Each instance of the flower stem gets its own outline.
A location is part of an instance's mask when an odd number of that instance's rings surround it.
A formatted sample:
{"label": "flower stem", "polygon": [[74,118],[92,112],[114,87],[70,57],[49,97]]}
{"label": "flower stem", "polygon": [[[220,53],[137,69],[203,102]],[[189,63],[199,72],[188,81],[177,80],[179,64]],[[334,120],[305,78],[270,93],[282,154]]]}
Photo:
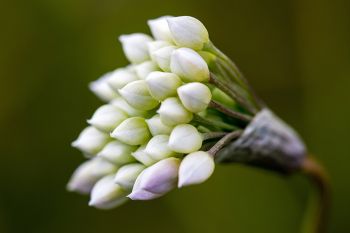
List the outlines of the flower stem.
{"label": "flower stem", "polygon": [[314,187],[314,191],[312,194],[310,202],[310,206],[307,213],[303,228],[303,233],[325,233],[327,229],[327,223],[330,207],[330,188],[329,179],[324,169],[315,159],[311,157],[307,157],[303,162],[301,172],[309,178],[312,183]]}
{"label": "flower stem", "polygon": [[215,109],[229,116],[240,120],[249,123],[252,119],[252,117],[248,115],[241,113],[235,111],[226,107],[220,103],[213,100],[211,100],[211,101],[209,104],[210,107]]}
{"label": "flower stem", "polygon": [[204,133],[202,134],[203,138],[203,141],[211,139],[220,138],[226,135],[228,133],[226,132],[207,132],[209,133]]}
{"label": "flower stem", "polygon": [[233,90],[224,82],[223,82],[217,78],[216,77],[212,72],[210,75],[210,82],[220,89],[228,95],[235,100],[243,107],[250,112],[250,113],[255,114],[257,113],[257,109],[254,107],[248,102],[245,99],[240,96]]}
{"label": "flower stem", "polygon": [[195,114],[193,118],[193,121],[199,123],[199,124],[203,124],[208,126],[216,128],[220,128],[228,130],[234,130],[238,128],[234,126],[226,123],[222,121],[215,120],[206,118],[204,118],[196,114]]}
{"label": "flower stem", "polygon": [[210,154],[214,157],[215,157],[218,152],[226,145],[234,139],[238,138],[242,133],[244,131],[240,130],[237,130],[227,134],[214,145],[208,152]]}

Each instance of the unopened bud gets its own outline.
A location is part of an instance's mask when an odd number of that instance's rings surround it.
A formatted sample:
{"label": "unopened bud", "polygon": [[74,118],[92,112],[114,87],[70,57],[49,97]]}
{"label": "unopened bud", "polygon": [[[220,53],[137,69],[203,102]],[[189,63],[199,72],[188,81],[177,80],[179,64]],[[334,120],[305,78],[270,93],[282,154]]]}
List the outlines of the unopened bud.
{"label": "unopened bud", "polygon": [[135,161],[134,157],[130,154],[136,150],[137,146],[131,146],[115,140],[109,143],[99,152],[97,156],[98,156],[113,163],[117,165],[122,165]]}
{"label": "unopened bud", "polygon": [[193,114],[186,109],[181,103],[179,99],[175,97],[165,99],[162,103],[158,111],[161,121],[165,124],[170,126],[174,126],[180,124],[187,123],[191,121],[193,117]]}
{"label": "unopened bud", "polygon": [[201,50],[205,44],[209,42],[209,35],[207,30],[203,24],[197,19],[189,16],[181,16],[179,17],[175,17],[167,19],[169,27],[172,37],[174,41],[178,46],[187,47],[197,50]]}
{"label": "unopened bud", "polygon": [[139,110],[131,106],[121,97],[118,97],[113,100],[109,103],[115,106],[120,109],[126,113],[127,113],[127,115],[131,117],[136,116],[143,116],[147,115],[147,112],[145,111]]}
{"label": "unopened bud", "polygon": [[88,120],[88,123],[97,128],[105,132],[110,132],[123,121],[129,116],[125,113],[125,112],[114,106],[109,104],[110,105],[104,105],[98,108],[95,112],[90,120]]}
{"label": "unopened bud", "polygon": [[139,78],[140,79],[146,79],[147,75],[150,73],[159,69],[157,65],[152,61],[146,61],[142,63],[135,66],[135,70],[137,75]]}
{"label": "unopened bud", "polygon": [[179,48],[174,51],[171,56],[171,60],[170,64],[171,72],[176,74],[185,82],[207,82],[209,79],[209,69],[207,64],[203,58],[199,54],[193,50],[189,48]]}
{"label": "unopened bud", "polygon": [[177,183],[178,171],[180,160],[175,158],[168,158],[163,160],[162,160],[151,166],[145,169],[137,178],[135,183],[133,187],[132,193],[127,196],[133,200],[149,200],[157,198],[165,194],[175,188]]}
{"label": "unopened bud", "polygon": [[214,160],[212,156],[208,153],[203,151],[198,151],[187,155],[182,161],[180,165],[179,172],[179,178],[178,187],[182,187],[202,183],[208,179],[212,174],[214,170],[215,166]]}
{"label": "unopened bud", "polygon": [[145,143],[149,140],[150,136],[151,136],[146,122],[144,118],[138,117],[133,117],[125,120],[112,132],[111,136],[129,145],[140,145]]}
{"label": "unopened bud", "polygon": [[80,150],[89,155],[94,155],[100,151],[106,144],[110,139],[109,135],[95,128],[96,127],[89,126],[82,131],[78,137],[73,143],[72,141],[72,146]]}
{"label": "unopened bud", "polygon": [[159,114],[157,114],[152,117],[152,118],[146,120],[148,127],[153,137],[154,136],[162,134],[165,135],[169,135],[171,132],[173,128],[169,126],[164,124],[161,120]]}
{"label": "unopened bud", "polygon": [[122,88],[129,83],[134,81],[138,80],[138,77],[135,72],[131,67],[126,67],[128,68],[121,68],[116,70],[112,72],[107,81],[110,86],[111,86],[113,90],[117,91]]}
{"label": "unopened bud", "polygon": [[202,144],[202,136],[195,127],[189,124],[182,124],[177,126],[173,129],[173,130],[170,135],[169,142],[169,147],[174,151],[180,153],[189,153],[197,151],[201,148]]}
{"label": "unopened bud", "polygon": [[148,42],[148,50],[151,58],[154,62],[154,58],[152,54],[157,50],[164,47],[171,46],[172,44],[166,41],[161,40],[158,40],[154,41]]}
{"label": "unopened bud", "polygon": [[89,86],[90,89],[97,97],[106,102],[108,102],[119,96],[118,93],[113,90],[108,83],[108,81],[107,81],[111,74],[112,73],[108,73],[106,74],[97,80],[90,83]]}
{"label": "unopened bud", "polygon": [[147,22],[150,28],[152,34],[155,39],[160,40],[172,42],[172,35],[169,29],[168,22],[167,24],[167,19],[174,18],[171,16],[164,16],[155,19],[149,20]]}
{"label": "unopened bud", "polygon": [[168,97],[176,96],[176,91],[178,87],[182,85],[181,79],[176,75],[172,73],[162,72],[156,71],[149,74],[146,79],[146,83],[147,83],[150,94],[156,99],[160,101],[164,100]]}
{"label": "unopened bud", "polygon": [[156,107],[160,103],[150,95],[146,82],[143,80],[139,80],[128,84],[126,86],[119,90],[120,95],[133,107],[140,110],[150,110]]}
{"label": "unopened bud", "polygon": [[125,195],[126,195],[126,191],[119,185],[114,183],[114,175],[109,175],[104,177],[96,183],[91,192],[89,206],[93,206],[100,209],[110,209],[119,206],[124,203],[128,200]]}
{"label": "unopened bud", "polygon": [[146,166],[139,163],[131,163],[133,164],[128,164],[121,167],[116,174],[114,180],[115,183],[119,185],[123,188],[127,190],[131,190],[138,176],[146,167]]}
{"label": "unopened bud", "polygon": [[169,140],[169,136],[167,135],[159,135],[155,136],[148,142],[146,147],[145,152],[150,155],[151,158],[157,161],[170,157],[175,156],[176,153],[169,148],[168,144]]}
{"label": "unopened bud", "polygon": [[133,33],[135,34],[124,35],[120,36],[119,39],[122,44],[123,49],[124,53],[129,61],[132,63],[137,64],[145,61],[149,59],[149,57],[147,43],[153,40],[152,39],[151,37],[145,34],[139,33]]}
{"label": "unopened bud", "polygon": [[132,156],[137,160],[143,164],[147,166],[149,166],[153,164],[157,161],[152,158],[151,157],[145,150],[146,146],[147,145],[141,145],[136,151],[132,153]]}
{"label": "unopened bud", "polygon": [[174,50],[176,50],[176,47],[174,46],[168,46],[161,48],[153,52],[151,55],[159,67],[164,71],[169,72],[171,69],[171,65],[170,67],[171,61],[171,56]]}
{"label": "unopened bud", "polygon": [[197,82],[193,82],[184,85],[178,88],[177,92],[182,103],[186,109],[194,113],[197,113],[205,110],[208,106],[211,100],[212,95],[210,89],[204,84]]}
{"label": "unopened bud", "polygon": [[90,193],[91,190],[96,182],[104,176],[112,173],[116,171],[117,167],[110,163],[106,161],[99,158],[94,158],[83,163],[76,169],[69,181],[66,188],[70,191],[73,191],[84,194]]}

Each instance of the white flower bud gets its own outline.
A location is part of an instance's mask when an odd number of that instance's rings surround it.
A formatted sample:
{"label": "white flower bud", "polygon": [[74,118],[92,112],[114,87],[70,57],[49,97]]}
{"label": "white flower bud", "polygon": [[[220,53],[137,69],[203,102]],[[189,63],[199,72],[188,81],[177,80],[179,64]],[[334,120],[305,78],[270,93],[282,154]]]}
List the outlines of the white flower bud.
{"label": "white flower bud", "polygon": [[171,56],[171,60],[170,64],[171,72],[176,74],[185,82],[207,82],[209,79],[209,69],[207,64],[203,58],[199,54],[193,50],[189,48],[179,48],[174,51]]}
{"label": "white flower bud", "polygon": [[171,132],[173,128],[169,126],[164,124],[161,120],[159,114],[157,114],[152,117],[152,118],[146,120],[146,122],[150,131],[153,137],[154,136],[162,134],[165,135],[169,135]]}
{"label": "white flower bud", "polygon": [[108,77],[107,81],[110,86],[113,90],[117,91],[122,88],[129,83],[135,81],[139,79],[135,72],[131,67],[126,67],[128,68],[120,68],[110,73],[112,74]]}
{"label": "white flower bud", "polygon": [[89,88],[97,97],[106,102],[108,102],[119,96],[118,93],[113,90],[109,85],[107,81],[111,73],[108,73],[106,74],[97,80],[92,82],[89,84]]}
{"label": "white flower bud", "polygon": [[115,140],[109,143],[99,152],[97,156],[117,165],[122,165],[135,161],[134,157],[130,154],[136,150],[137,146],[131,146]]}
{"label": "white flower bud", "polygon": [[149,140],[150,136],[150,133],[146,122],[144,118],[138,117],[133,117],[125,120],[112,132],[111,136],[129,145],[140,145],[145,143]]}
{"label": "white flower bud", "polygon": [[131,163],[133,164],[128,164],[121,167],[117,172],[114,179],[114,182],[119,185],[123,188],[127,190],[131,190],[138,176],[138,175],[147,167],[139,163]]}
{"label": "white flower bud", "polygon": [[174,50],[176,50],[176,47],[174,46],[167,46],[162,48],[161,48],[153,52],[151,55],[159,67],[164,71],[169,72],[171,69],[170,65],[171,63],[171,56]]}
{"label": "white flower bud", "polygon": [[151,158],[149,154],[145,152],[146,145],[141,145],[136,151],[132,153],[132,156],[137,160],[143,164],[147,166],[149,166],[153,164],[158,161]]}
{"label": "white flower bud", "polygon": [[202,136],[195,127],[189,124],[182,124],[177,126],[176,126],[173,130],[170,135],[169,142],[169,147],[174,151],[180,153],[189,153],[197,151],[201,148],[202,144]]}
{"label": "white flower bud", "polygon": [[125,112],[114,106],[109,104],[110,105],[104,105],[98,108],[93,115],[91,119],[87,121],[88,123],[102,131],[106,132],[110,132],[123,121],[124,121],[128,116]]}
{"label": "white flower bud", "polygon": [[191,121],[193,117],[193,114],[186,109],[181,103],[179,99],[175,97],[171,97],[164,100],[161,105],[158,111],[157,112],[160,116],[161,121],[165,124],[169,126],[174,126],[180,124],[187,123]]}
{"label": "white flower bud", "polygon": [[193,82],[184,85],[178,88],[177,92],[182,103],[186,109],[194,113],[197,113],[205,110],[208,106],[210,102],[212,97],[210,89],[204,84],[197,82]]}
{"label": "white flower bud", "polygon": [[151,32],[153,36],[156,40],[162,40],[172,42],[172,35],[169,29],[167,19],[174,18],[171,16],[163,16],[158,18],[149,20],[147,22],[150,28]]}
{"label": "white flower bud", "polygon": [[78,193],[86,194],[90,192],[96,182],[104,176],[112,173],[116,171],[117,167],[110,163],[106,161],[99,158],[94,158],[83,163],[76,169],[69,181],[66,188],[70,191],[80,192]]}
{"label": "white flower bud", "polygon": [[147,111],[143,111],[136,109],[128,104],[122,97],[118,97],[111,101],[111,104],[117,107],[126,113],[127,113],[127,115],[131,117],[136,116],[144,116],[148,114]]}
{"label": "white flower bud", "polygon": [[158,136],[154,136],[147,144],[146,149],[145,147],[145,152],[150,155],[151,158],[157,161],[170,157],[175,156],[176,153],[169,148],[168,144],[169,140],[169,136],[167,135],[156,135]]}
{"label": "white flower bud", "polygon": [[137,178],[135,183],[133,187],[132,193],[127,196],[133,200],[149,200],[157,198],[165,194],[175,188],[177,180],[178,175],[178,171],[180,160],[175,158],[169,158],[162,160],[151,166],[145,169]]}
{"label": "white flower bud", "polygon": [[142,63],[135,66],[135,70],[137,75],[140,79],[146,79],[147,75],[152,72],[158,70],[158,66],[152,61],[146,61]]}
{"label": "white flower bud", "polygon": [[149,74],[146,79],[146,83],[147,83],[150,94],[156,99],[160,101],[161,101],[167,98],[167,97],[176,96],[176,91],[178,87],[182,85],[181,79],[176,75],[172,73],[162,72],[156,71]]}
{"label": "white flower bud", "polygon": [[120,95],[133,107],[137,109],[147,111],[145,110],[150,110],[158,106],[159,102],[150,95],[147,85],[145,81],[146,80],[140,80],[129,83],[126,86],[119,90]]}
{"label": "white flower bud", "polygon": [[114,175],[109,175],[105,177],[104,177],[98,181],[92,189],[90,199],[89,206],[93,206],[100,209],[109,209],[117,207],[124,203],[128,200],[125,195],[126,195],[126,191],[119,185],[114,183]]}
{"label": "white flower bud", "polygon": [[107,144],[110,139],[109,135],[91,126],[89,126],[82,131],[78,137],[73,143],[72,141],[72,146],[90,155],[93,155],[97,153]]}
{"label": "white flower bud", "polygon": [[133,33],[135,34],[124,35],[120,36],[119,39],[122,44],[123,49],[124,53],[129,61],[136,64],[139,63],[143,62],[149,59],[149,56],[147,44],[148,42],[153,41],[151,37],[145,34],[141,33]]}
{"label": "white flower bud", "polygon": [[152,54],[157,50],[164,47],[171,46],[172,44],[166,41],[160,40],[156,40],[158,41],[152,41],[147,43],[148,47],[148,50],[151,58],[154,62],[154,58]]}
{"label": "white flower bud", "polygon": [[214,170],[215,166],[214,160],[212,156],[208,153],[203,151],[198,151],[187,155],[182,161],[180,165],[179,172],[179,178],[178,187],[182,187],[190,185],[197,184],[201,183],[207,180],[212,174]]}
{"label": "white flower bud", "polygon": [[172,37],[174,41],[178,46],[187,47],[197,50],[201,50],[205,44],[209,42],[209,37],[208,32],[204,25],[197,19],[189,16],[182,16],[178,17],[168,18],[167,20]]}

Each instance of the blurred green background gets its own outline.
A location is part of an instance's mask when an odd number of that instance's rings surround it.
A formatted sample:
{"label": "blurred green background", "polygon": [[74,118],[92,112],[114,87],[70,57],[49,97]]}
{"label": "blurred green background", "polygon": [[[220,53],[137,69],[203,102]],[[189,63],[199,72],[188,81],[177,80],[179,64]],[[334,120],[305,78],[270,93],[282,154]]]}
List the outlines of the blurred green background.
{"label": "blurred green background", "polygon": [[0,233],[69,233],[73,232],[96,233],[115,232],[224,233],[228,232],[251,233],[294,233],[299,231],[309,192],[309,184],[302,176],[294,176],[287,179],[271,173],[237,165],[218,166],[214,175],[206,184],[174,191],[160,199],[148,202],[133,202],[112,211],[100,211],[87,206],[88,197],[66,192],[65,185],[76,166],[84,160],[79,152],[70,147],[70,143],[86,125],[85,121],[101,102],[88,90],[87,84],[105,72],[127,64],[116,37],[123,33],[148,32],[145,20],[163,15],[191,15],[197,17],[206,25],[215,44],[233,58],[271,108],[300,132],[309,147],[329,170],[333,186],[333,206],[329,232],[343,233],[350,232],[349,210],[350,206],[350,151],[349,147],[350,115],[350,1],[346,0],[264,0],[228,0],[224,1],[164,0],[142,1],[117,0],[1,0],[0,16],[0,146],[1,150],[0,171]]}

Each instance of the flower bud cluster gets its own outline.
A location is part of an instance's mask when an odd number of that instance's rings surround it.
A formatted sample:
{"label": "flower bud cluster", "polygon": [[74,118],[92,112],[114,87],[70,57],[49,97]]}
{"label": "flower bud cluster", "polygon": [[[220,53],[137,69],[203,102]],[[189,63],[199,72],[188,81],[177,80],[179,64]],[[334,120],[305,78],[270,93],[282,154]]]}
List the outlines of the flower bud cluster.
{"label": "flower bud cluster", "polygon": [[115,207],[125,202],[129,198],[135,200],[148,200],[160,197],[174,188],[201,183],[210,177],[214,169],[214,157],[207,152],[201,150],[204,138],[200,129],[205,127],[194,121],[196,115],[207,115],[206,111],[211,100],[213,87],[208,84],[210,72],[207,62],[216,58],[213,54],[201,50],[210,42],[208,33],[202,22],[192,17],[186,16],[176,17],[166,16],[155,19],[149,20],[148,23],[153,37],[140,33],[120,36],[120,41],[125,55],[131,64],[126,67],[117,69],[105,75],[90,85],[90,89],[106,103],[97,109],[91,118],[87,121],[89,125],[71,145],[82,151],[89,159],[75,171],[68,185],[68,189],[82,193],[90,193],[91,198],[89,204],[98,208],[107,209]]}

